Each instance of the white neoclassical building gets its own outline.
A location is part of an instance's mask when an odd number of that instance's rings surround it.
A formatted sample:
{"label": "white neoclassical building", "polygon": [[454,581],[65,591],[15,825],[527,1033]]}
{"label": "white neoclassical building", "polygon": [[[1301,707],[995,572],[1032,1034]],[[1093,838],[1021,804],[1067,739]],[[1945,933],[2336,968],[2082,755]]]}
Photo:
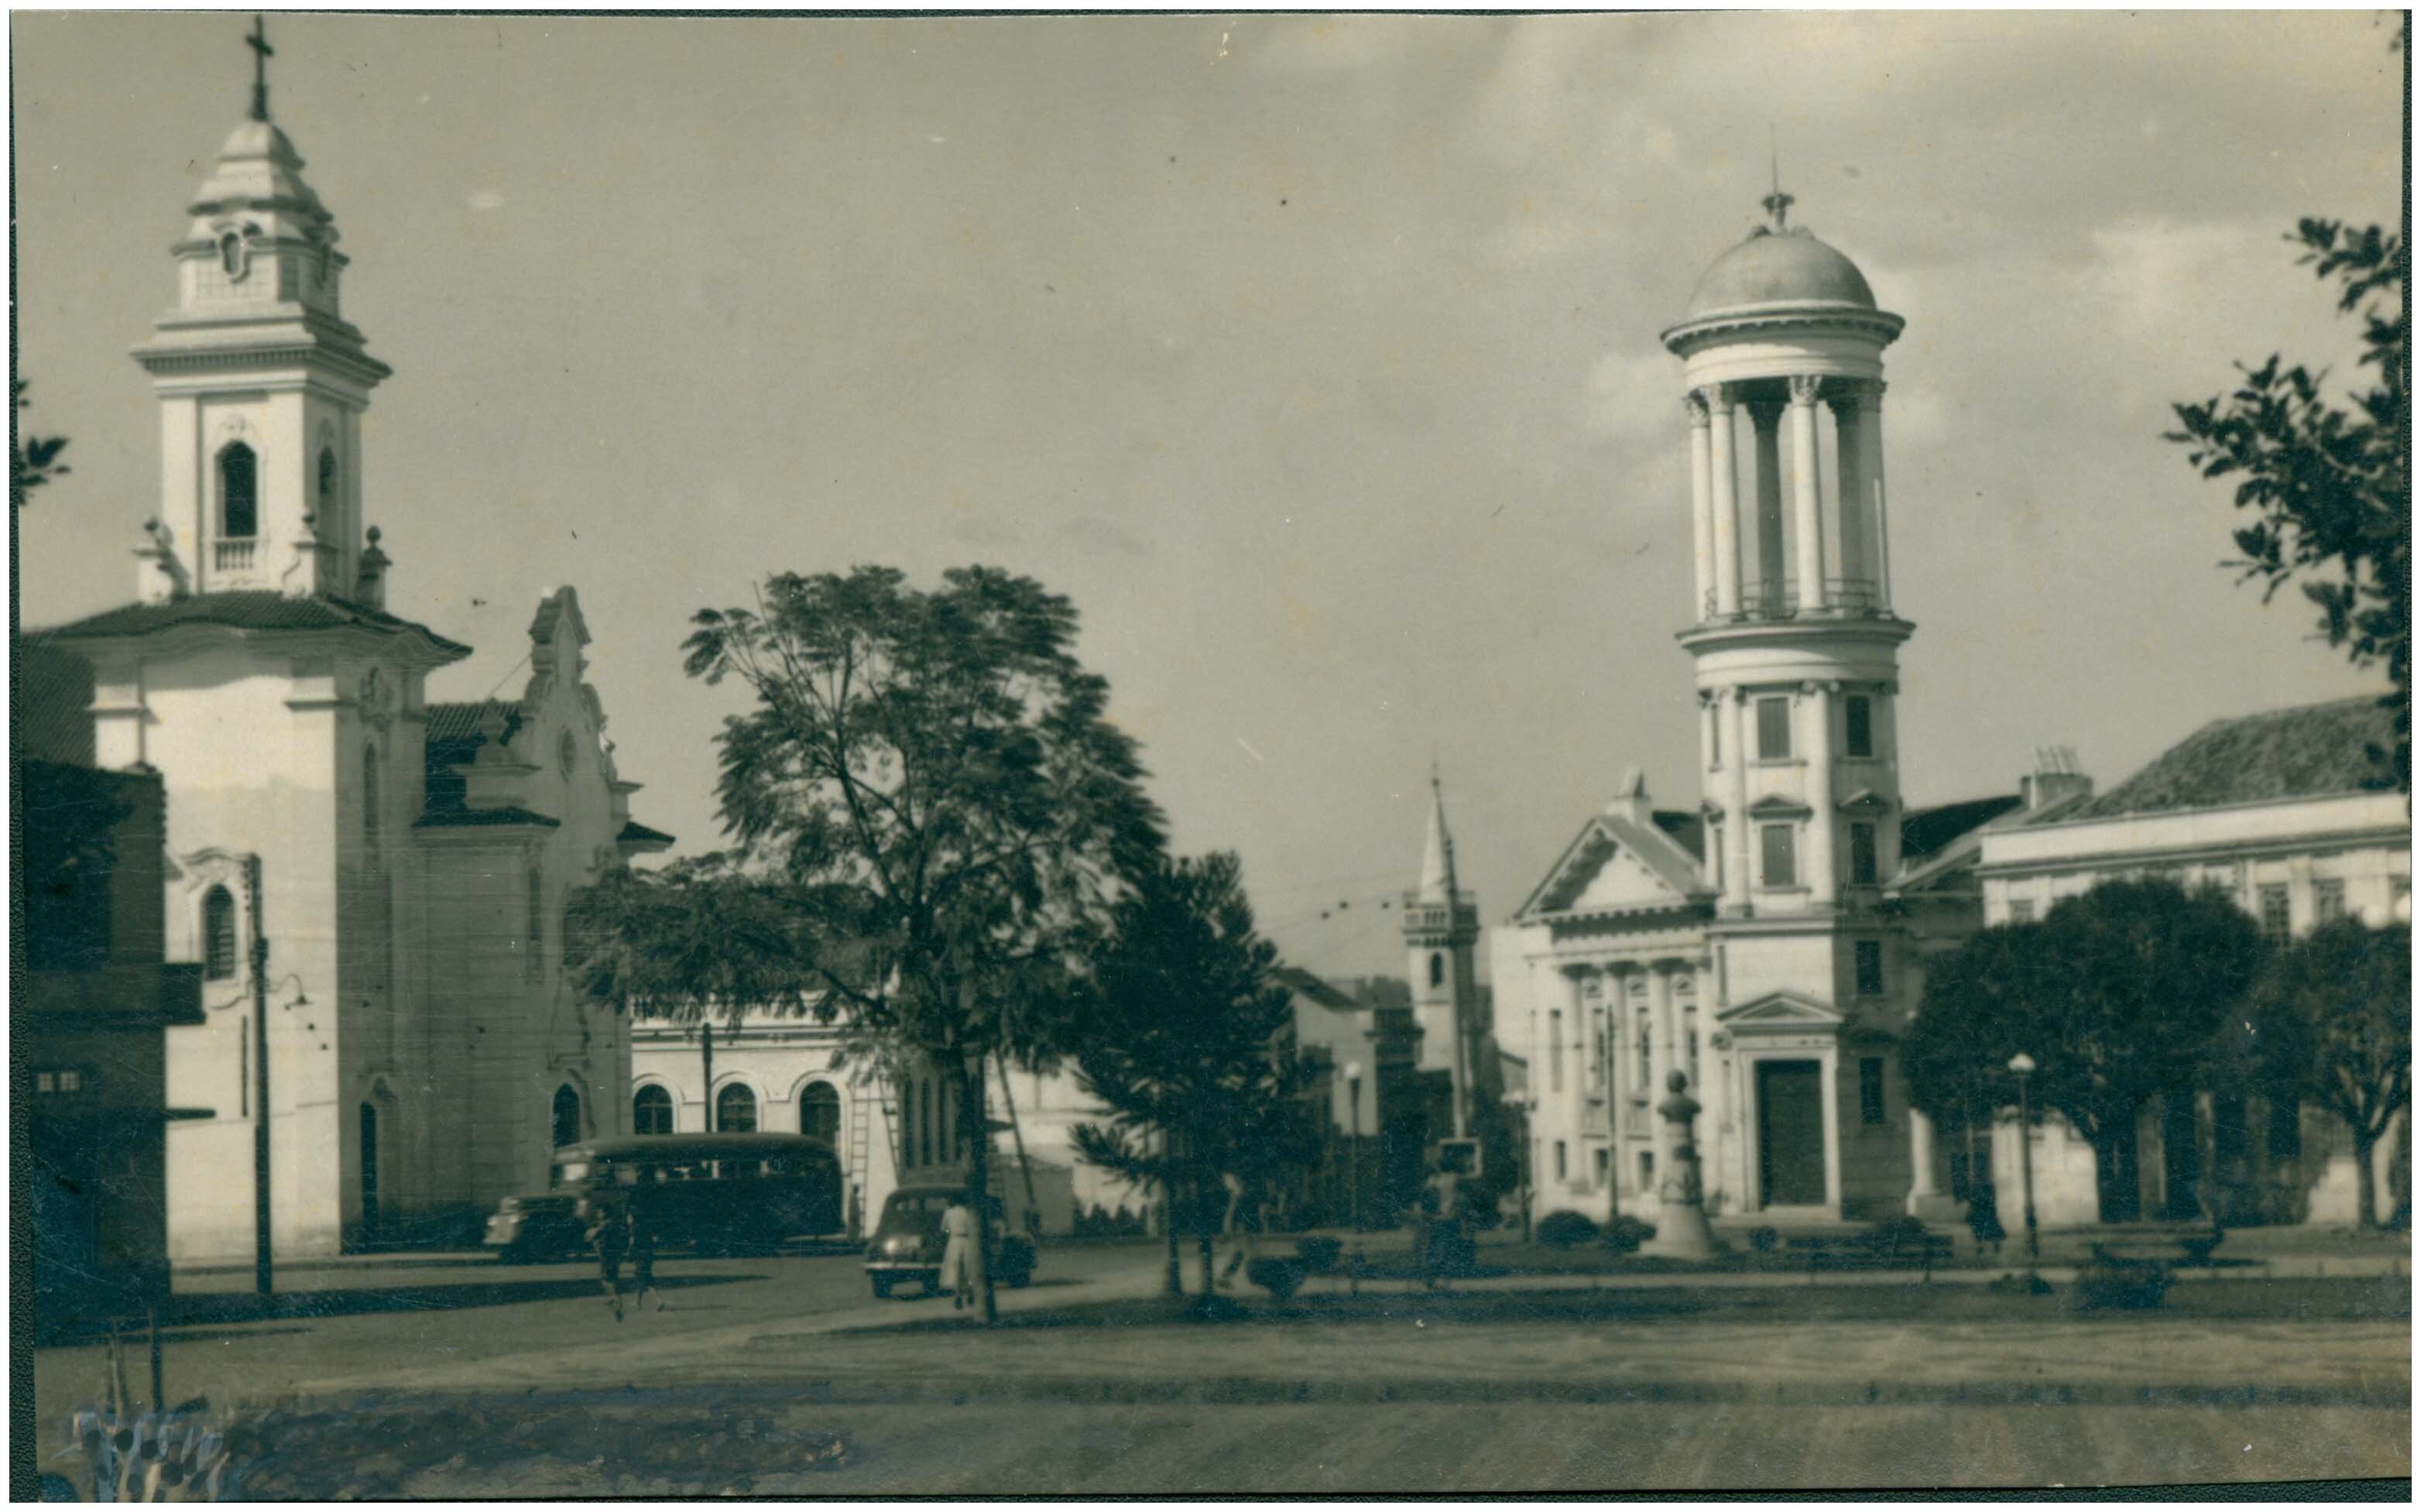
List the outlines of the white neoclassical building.
{"label": "white neoclassical building", "polygon": [[[2216,885],[2255,917],[2273,943],[2284,943],[2343,916],[2380,927],[2411,921],[2412,835],[2406,797],[2381,782],[2366,748],[2393,744],[2393,716],[2370,696],[2212,721],[2105,794],[1985,832],[1977,869],[1988,925],[2038,919],[2057,902],[2114,878],[2164,877],[2191,889]],[[2333,1115],[2240,1088],[2215,1087],[2163,1100],[2143,1110],[2136,1132],[2132,1190],[2122,1181],[2105,1203],[2092,1146],[2054,1114],[2036,1130],[2033,1161],[2038,1221],[2054,1225],[2133,1218],[2198,1216],[2208,1205],[2228,1223],[2351,1224],[2357,1214],[2358,1180],[2350,1134]],[[1991,1155],[2006,1226],[2016,1233],[2023,1198],[2007,1174],[2020,1169],[2017,1122],[2008,1117],[1998,1127]],[[2380,1215],[2392,1213],[2410,1192],[2394,1157],[2408,1143],[2400,1124],[2382,1145],[2374,1178]]]}
{"label": "white neoclassical building", "polygon": [[[338,234],[260,88],[192,200],[188,230],[173,250],[178,299],[135,356],[152,379],[162,451],[162,491],[142,547],[135,601],[36,636],[90,664],[96,764],[156,770],[166,787],[168,956],[202,964],[206,1023],[168,1031],[168,1100],[209,1115],[171,1126],[167,1152],[169,1251],[179,1261],[250,1255],[254,1246],[254,1129],[269,1122],[274,1250],[284,1256],[469,1231],[501,1194],[541,1185],[555,1144],[627,1129],[630,1042],[613,1016],[583,1008],[558,970],[563,897],[613,858],[663,849],[671,838],[632,821],[597,693],[584,679],[587,630],[571,588],[545,595],[529,627],[528,677],[513,698],[432,702],[428,681],[471,648],[384,611],[387,556],[365,516],[370,491],[360,422],[373,388],[390,374],[341,315]],[[256,1105],[255,1014],[264,1002],[270,1106]]]}
{"label": "white neoclassical building", "polygon": [[1694,667],[1703,776],[1695,807],[1659,810],[1634,770],[1492,941],[1497,1039],[1526,1062],[1534,1210],[1654,1216],[1672,1166],[1668,1130],[1652,1111],[1671,1072],[1683,1072],[1703,1106],[1696,1130],[1708,1203],[1718,1218],[1812,1222],[1950,1211],[1945,1161],[1899,1085],[1897,1047],[1917,1000],[1923,956],[1956,943],[1979,919],[1969,835],[2024,803],[2013,796],[1913,810],[1903,802],[1898,651],[1915,628],[1893,610],[1882,428],[1883,351],[1902,330],[1849,258],[1788,221],[1788,197],[1766,201],[1772,221],[1713,262],[1664,342],[1681,360],[1691,460],[1695,569],[1680,642]]}

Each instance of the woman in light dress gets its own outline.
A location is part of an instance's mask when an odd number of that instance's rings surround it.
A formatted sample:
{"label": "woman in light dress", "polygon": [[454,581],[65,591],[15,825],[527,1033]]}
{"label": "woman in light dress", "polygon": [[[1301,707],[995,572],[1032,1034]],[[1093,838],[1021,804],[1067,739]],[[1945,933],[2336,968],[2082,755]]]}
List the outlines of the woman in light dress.
{"label": "woman in light dress", "polygon": [[962,1195],[953,1200],[943,1217],[943,1232],[945,1240],[938,1285],[952,1291],[954,1309],[962,1309],[975,1303],[980,1261],[978,1227],[975,1211]]}

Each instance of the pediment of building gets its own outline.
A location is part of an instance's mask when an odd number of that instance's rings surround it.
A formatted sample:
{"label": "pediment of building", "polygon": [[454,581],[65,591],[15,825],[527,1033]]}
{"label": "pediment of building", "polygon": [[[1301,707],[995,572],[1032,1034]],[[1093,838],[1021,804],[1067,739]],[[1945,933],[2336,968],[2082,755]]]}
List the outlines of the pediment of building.
{"label": "pediment of building", "polygon": [[1773,992],[1725,1010],[1715,1016],[1718,1023],[1735,1035],[1777,1034],[1840,1033],[1849,1022],[1849,1015],[1811,996],[1787,990]]}

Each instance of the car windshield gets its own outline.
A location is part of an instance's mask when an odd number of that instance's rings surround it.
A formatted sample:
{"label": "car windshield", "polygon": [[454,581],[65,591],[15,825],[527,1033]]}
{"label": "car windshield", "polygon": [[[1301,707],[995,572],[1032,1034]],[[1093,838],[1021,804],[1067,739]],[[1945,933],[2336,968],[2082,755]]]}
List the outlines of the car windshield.
{"label": "car windshield", "polygon": [[588,1161],[568,1161],[557,1164],[554,1169],[552,1186],[560,1187],[588,1179],[592,1167]]}

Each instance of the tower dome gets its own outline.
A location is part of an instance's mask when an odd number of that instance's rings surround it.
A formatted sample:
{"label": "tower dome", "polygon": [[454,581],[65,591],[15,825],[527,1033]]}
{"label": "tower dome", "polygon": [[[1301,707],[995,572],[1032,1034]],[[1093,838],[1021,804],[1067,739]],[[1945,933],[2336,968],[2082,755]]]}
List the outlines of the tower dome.
{"label": "tower dome", "polygon": [[1802,227],[1775,230],[1761,226],[1742,242],[1721,255],[1701,277],[1689,302],[1687,320],[1786,308],[1827,308],[1871,311],[1879,307],[1869,285],[1851,260]]}

